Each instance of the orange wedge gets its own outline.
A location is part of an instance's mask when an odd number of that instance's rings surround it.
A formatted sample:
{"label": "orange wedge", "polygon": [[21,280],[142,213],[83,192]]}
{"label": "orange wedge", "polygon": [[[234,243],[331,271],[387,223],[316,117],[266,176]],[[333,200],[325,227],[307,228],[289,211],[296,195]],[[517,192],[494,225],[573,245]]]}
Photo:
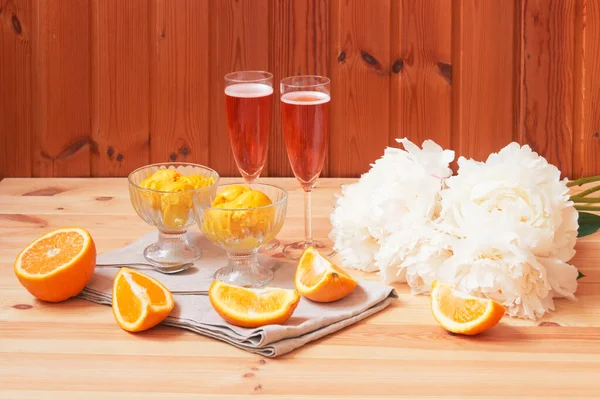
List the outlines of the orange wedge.
{"label": "orange wedge", "polygon": [[64,228],[52,231],[38,238],[28,245],[17,257],[14,264],[14,271],[19,281],[32,295],[41,300],[52,302],[60,302],[76,295],[82,290],[92,277],[96,261],[96,247],[90,235],[84,228]]}
{"label": "orange wedge", "polygon": [[434,281],[431,296],[431,309],[434,317],[441,326],[447,330],[454,333],[468,335],[473,335],[478,334],[496,325],[504,315],[505,307],[493,300],[474,297],[458,291],[453,287],[442,282]]}
{"label": "orange wedge", "polygon": [[137,332],[149,329],[163,321],[169,314],[174,306],[174,302],[171,292],[162,284],[156,280],[146,275],[128,268],[121,268],[114,280],[113,287],[113,300],[112,307],[115,318],[120,326],[125,330],[131,332]]}
{"label": "orange wedge", "polygon": [[296,291],[276,288],[250,289],[228,284],[221,281],[215,280],[209,290],[209,298],[214,309],[222,318],[233,325],[249,328],[254,328],[271,324],[283,324],[290,318],[300,301],[300,297]]}
{"label": "orange wedge", "polygon": [[348,295],[354,290],[358,283],[344,271],[339,267],[320,254],[317,250],[312,247],[308,247],[304,251],[299,261],[295,276],[295,284],[296,288],[300,294],[309,299],[318,302],[332,302],[340,299]]}

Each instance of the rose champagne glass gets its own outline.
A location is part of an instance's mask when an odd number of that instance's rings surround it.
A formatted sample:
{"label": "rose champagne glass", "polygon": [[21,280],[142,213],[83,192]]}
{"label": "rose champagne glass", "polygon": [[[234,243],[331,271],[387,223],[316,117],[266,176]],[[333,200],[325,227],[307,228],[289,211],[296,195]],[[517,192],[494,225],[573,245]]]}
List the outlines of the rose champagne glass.
{"label": "rose champagne glass", "polygon": [[[231,146],[236,164],[245,182],[250,185],[258,179],[264,167],[268,150],[272,116],[273,92],[273,74],[263,71],[240,71],[230,73],[225,76],[225,89],[227,124]],[[279,246],[279,241],[275,238],[262,245],[260,252],[267,252],[273,250]]]}
{"label": "rose champagne glass", "polygon": [[333,255],[333,251],[331,246],[313,240],[312,233],[311,206],[311,193],[322,170],[328,145],[329,106],[330,102],[330,81],[327,77],[307,75],[290,77],[283,79],[280,84],[282,125],[287,153],[293,172],[305,193],[305,239],[285,246],[283,252],[288,258],[298,259],[306,247],[312,246],[327,256]]}

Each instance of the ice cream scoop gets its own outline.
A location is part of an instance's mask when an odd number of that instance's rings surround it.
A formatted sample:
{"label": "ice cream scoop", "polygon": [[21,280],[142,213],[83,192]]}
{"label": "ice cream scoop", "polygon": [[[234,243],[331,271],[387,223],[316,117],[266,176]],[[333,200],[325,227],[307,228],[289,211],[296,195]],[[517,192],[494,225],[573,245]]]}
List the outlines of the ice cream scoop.
{"label": "ice cream scoop", "polygon": [[176,230],[185,226],[190,216],[190,212],[192,208],[192,191],[211,185],[214,181],[210,178],[198,174],[188,175],[181,175],[178,171],[170,169],[159,169],[139,184],[141,187],[161,192],[146,193],[146,197],[155,210],[160,210],[162,216],[163,224],[168,228],[172,230]]}
{"label": "ice cream scoop", "polygon": [[224,210],[222,212],[210,211],[204,223],[212,225],[206,230],[214,232],[221,237],[225,237],[242,242],[250,240],[256,241],[258,236],[259,240],[270,232],[274,217],[274,209],[268,206],[272,204],[271,199],[264,193],[258,190],[253,190],[247,186],[239,185],[231,185],[222,190],[215,198],[212,203],[213,207]]}

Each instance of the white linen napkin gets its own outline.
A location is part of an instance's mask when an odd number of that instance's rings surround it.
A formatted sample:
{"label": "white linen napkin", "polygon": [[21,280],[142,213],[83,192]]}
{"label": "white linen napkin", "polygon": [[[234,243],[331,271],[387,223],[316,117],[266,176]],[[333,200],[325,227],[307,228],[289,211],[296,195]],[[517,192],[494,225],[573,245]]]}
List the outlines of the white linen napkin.
{"label": "white linen napkin", "polygon": [[[292,317],[283,325],[269,325],[253,329],[241,328],[227,323],[213,309],[206,294],[182,294],[182,292],[207,292],[212,281],[214,272],[227,264],[227,257],[224,251],[216,247],[200,234],[196,232],[188,232],[188,240],[203,249],[203,256],[194,263],[194,267],[178,274],[167,275],[154,271],[142,271],[161,282],[173,292],[175,307],[163,324],[190,330],[223,341],[248,351],[270,357],[275,357],[289,352],[309,342],[330,334],[365,318],[387,307],[396,296],[392,287],[373,282],[359,280],[359,285],[349,296],[332,303],[318,303],[302,298]],[[78,297],[97,303],[111,305],[113,280],[118,268],[96,268],[94,276]],[[143,249],[157,239],[157,232],[146,235],[127,246],[98,256],[97,264],[147,262],[142,255]],[[258,258],[262,264],[274,270],[276,276],[268,286],[290,289],[294,287],[294,276],[296,264],[285,259],[262,255]]]}

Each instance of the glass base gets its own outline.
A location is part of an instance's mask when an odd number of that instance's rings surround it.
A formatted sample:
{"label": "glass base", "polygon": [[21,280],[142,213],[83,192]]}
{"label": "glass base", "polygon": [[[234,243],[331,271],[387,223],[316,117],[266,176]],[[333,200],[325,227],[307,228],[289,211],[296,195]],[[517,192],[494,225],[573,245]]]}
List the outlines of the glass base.
{"label": "glass base", "polygon": [[318,250],[320,254],[326,257],[331,257],[336,254],[331,245],[326,244],[316,241],[310,243],[303,241],[299,241],[285,245],[283,249],[283,253],[288,259],[299,260],[303,252],[306,248],[311,246]]}
{"label": "glass base", "polygon": [[159,238],[157,242],[146,247],[143,253],[145,259],[154,264],[161,265],[173,265],[186,263],[194,261],[201,257],[201,250],[188,242],[185,232],[174,234],[159,232]]}
{"label": "glass base", "polygon": [[273,278],[274,274],[271,270],[258,264],[257,264],[250,268],[240,268],[231,264],[216,271],[214,275],[214,278],[230,284],[248,288],[258,288],[266,286]]}
{"label": "glass base", "polygon": [[259,248],[259,252],[261,253],[265,253],[270,252],[274,250],[280,246],[280,241],[277,239],[273,239],[265,243]]}

